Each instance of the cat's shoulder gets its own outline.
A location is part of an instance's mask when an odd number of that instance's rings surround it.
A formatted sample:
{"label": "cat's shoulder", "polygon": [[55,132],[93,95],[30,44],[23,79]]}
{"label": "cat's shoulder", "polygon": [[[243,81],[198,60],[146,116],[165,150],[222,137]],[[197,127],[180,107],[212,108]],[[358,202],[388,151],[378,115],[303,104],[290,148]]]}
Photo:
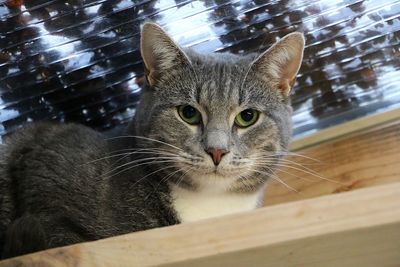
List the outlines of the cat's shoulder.
{"label": "cat's shoulder", "polygon": [[104,136],[98,132],[83,125],[72,123],[63,123],[41,122],[30,124],[19,129],[12,133],[9,137],[5,139],[6,143],[15,142],[27,141],[46,142],[60,142],[70,140],[78,141],[93,140],[93,138],[101,138]]}
{"label": "cat's shoulder", "polygon": [[6,138],[4,146],[8,152],[16,152],[30,150],[51,150],[60,152],[67,151],[74,151],[80,150],[84,151],[95,150],[99,151],[105,149],[106,143],[106,138],[100,133],[82,125],[71,123],[62,123],[41,122],[28,125],[16,131]]}

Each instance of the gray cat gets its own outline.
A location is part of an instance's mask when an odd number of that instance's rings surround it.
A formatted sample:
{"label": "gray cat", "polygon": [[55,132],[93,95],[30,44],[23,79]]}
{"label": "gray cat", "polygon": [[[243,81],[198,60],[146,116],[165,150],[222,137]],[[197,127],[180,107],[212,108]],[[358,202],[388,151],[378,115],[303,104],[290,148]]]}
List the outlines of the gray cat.
{"label": "gray cat", "polygon": [[179,48],[158,25],[147,23],[142,28],[141,50],[145,65],[146,83],[134,120],[113,138],[79,125],[71,124],[58,125],[41,123],[26,127],[15,133],[1,146],[0,171],[0,251],[3,258],[15,256],[44,249],[103,238],[156,227],[160,227],[253,209],[260,205],[267,180],[272,177],[276,165],[287,148],[291,131],[291,112],[289,93],[301,63],[305,40],[300,32],[289,34],[264,53],[257,57],[253,55],[242,57],[230,54],[199,55],[192,51]]}

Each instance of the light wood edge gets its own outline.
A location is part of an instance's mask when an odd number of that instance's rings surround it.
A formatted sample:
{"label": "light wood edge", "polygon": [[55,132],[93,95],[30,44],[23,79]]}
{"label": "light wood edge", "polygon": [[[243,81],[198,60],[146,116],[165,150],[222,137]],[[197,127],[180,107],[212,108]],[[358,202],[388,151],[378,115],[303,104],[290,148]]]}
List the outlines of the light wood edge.
{"label": "light wood edge", "polygon": [[400,108],[396,108],[385,112],[375,114],[352,120],[347,122],[324,129],[310,135],[293,140],[290,145],[290,151],[296,151],[312,146],[319,144],[323,142],[331,140],[345,136],[349,134],[363,130],[386,123],[389,123],[396,120],[400,120]]}
{"label": "light wood edge", "polygon": [[384,266],[396,266],[400,261],[400,191],[400,182],[338,194],[267,207],[251,212],[185,224],[139,232],[94,242],[79,244],[29,255],[1,262],[2,267],[27,266],[65,267],[69,266],[104,267],[121,267],[136,266],[145,267],[168,266],[181,267],[185,266],[198,267],[203,266],[212,267],[275,266],[335,266],[348,267],[361,266],[365,267]]}

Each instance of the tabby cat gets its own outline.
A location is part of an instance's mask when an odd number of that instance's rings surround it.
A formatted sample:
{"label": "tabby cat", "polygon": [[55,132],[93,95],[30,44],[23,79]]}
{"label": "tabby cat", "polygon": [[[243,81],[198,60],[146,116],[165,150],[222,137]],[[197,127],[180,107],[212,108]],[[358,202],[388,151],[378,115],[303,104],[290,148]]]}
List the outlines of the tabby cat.
{"label": "tabby cat", "polygon": [[141,51],[145,67],[146,81],[134,119],[130,124],[113,136],[105,135],[78,124],[65,124],[37,123],[16,132],[0,147],[0,252],[3,258],[11,257],[39,250],[108,237],[142,230],[198,220],[253,209],[260,206],[266,183],[273,175],[276,166],[287,148],[291,132],[291,110],[289,94],[302,60],[304,45],[303,34],[293,33],[283,38],[261,55],[239,56],[227,53],[203,55],[187,49],[182,49],[156,24],[146,23],[142,29]]}

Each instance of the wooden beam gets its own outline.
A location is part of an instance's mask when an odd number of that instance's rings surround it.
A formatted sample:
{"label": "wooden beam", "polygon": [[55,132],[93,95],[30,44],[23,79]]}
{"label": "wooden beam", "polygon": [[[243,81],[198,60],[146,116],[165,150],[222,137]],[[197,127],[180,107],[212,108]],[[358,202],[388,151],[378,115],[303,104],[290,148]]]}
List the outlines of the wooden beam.
{"label": "wooden beam", "polygon": [[394,267],[400,265],[400,183],[393,183],[344,193],[263,208],[256,211],[180,225],[135,233],[103,240],[50,250],[1,262],[0,267],[32,267],[36,266],[57,267],[93,267],[130,267],[134,266],[149,267],[225,267],[263,267],[267,266],[280,267],[322,267],[358,267]]}
{"label": "wooden beam", "polygon": [[283,168],[277,173],[278,177],[295,190],[290,190],[279,182],[273,181],[269,184],[265,198],[265,205],[269,205],[293,201],[362,188],[393,182],[400,181],[400,120],[392,124],[369,129],[368,131],[358,132],[346,137],[295,152],[304,156],[292,156],[285,158],[295,163],[284,162],[289,166]]}
{"label": "wooden beam", "polygon": [[371,115],[366,116],[346,122],[330,127],[320,130],[314,133],[307,136],[298,138],[293,140],[289,148],[293,151],[301,150],[305,148],[336,139],[344,136],[371,128],[391,123],[400,120],[400,108],[396,108],[385,112],[376,113]]}

